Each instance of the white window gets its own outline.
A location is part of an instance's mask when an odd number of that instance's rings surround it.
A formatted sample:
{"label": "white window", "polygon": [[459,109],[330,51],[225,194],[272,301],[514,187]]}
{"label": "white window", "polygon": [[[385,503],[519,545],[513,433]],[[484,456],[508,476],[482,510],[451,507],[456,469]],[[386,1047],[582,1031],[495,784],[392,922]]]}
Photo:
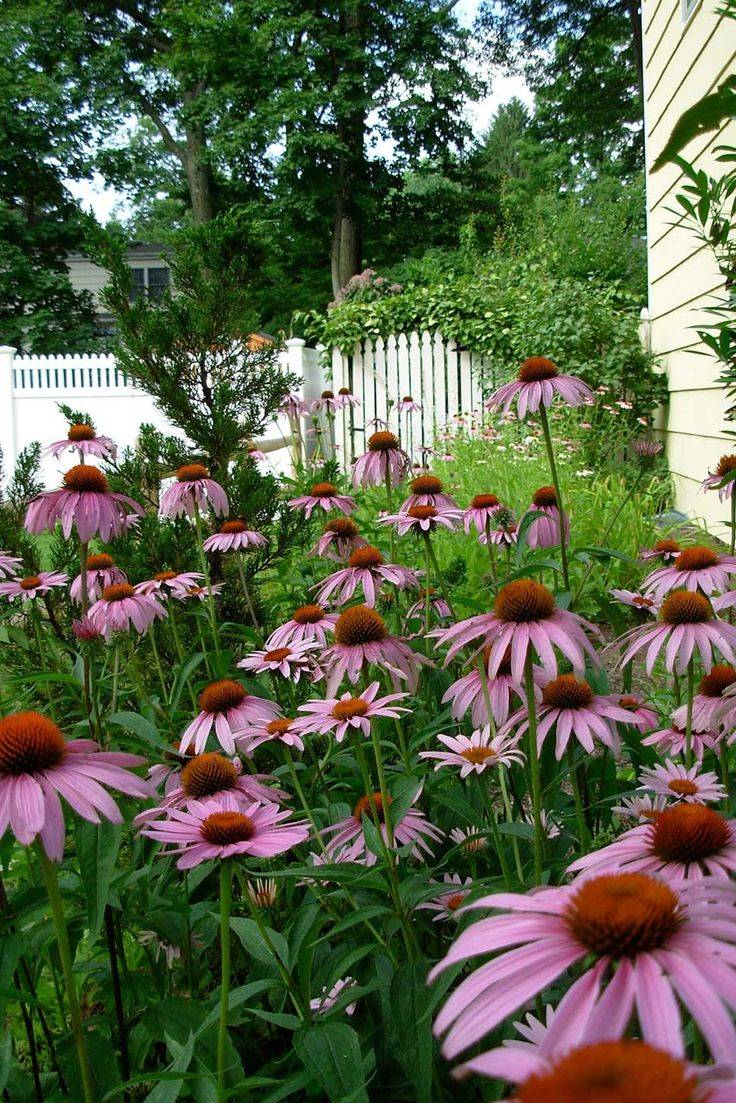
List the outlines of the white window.
{"label": "white window", "polygon": [[688,21],[700,4],[700,0],[680,0],[681,14],[682,23],[684,24]]}

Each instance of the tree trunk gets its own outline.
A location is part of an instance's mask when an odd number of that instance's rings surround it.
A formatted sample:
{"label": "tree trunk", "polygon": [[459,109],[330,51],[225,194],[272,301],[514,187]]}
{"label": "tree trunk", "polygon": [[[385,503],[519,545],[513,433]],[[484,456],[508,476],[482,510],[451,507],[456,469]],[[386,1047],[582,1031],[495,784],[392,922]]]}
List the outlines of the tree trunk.
{"label": "tree trunk", "polygon": [[186,147],[184,162],[190,196],[190,200],[193,222],[198,225],[210,221],[214,216],[213,177],[209,166],[204,159],[205,141],[201,128],[186,128]]}
{"label": "tree trunk", "polygon": [[336,183],[331,250],[331,271],[333,294],[337,294],[362,268],[362,219],[360,190],[365,176],[365,131],[364,42],[361,0],[349,0],[340,16],[340,29],[345,45],[343,72],[344,77],[342,98],[336,106],[337,128],[340,147],[336,168]]}
{"label": "tree trunk", "polygon": [[644,102],[643,38],[642,29],[642,14],[639,0],[628,0],[628,8],[632,34],[632,41],[640,96],[643,112]]}

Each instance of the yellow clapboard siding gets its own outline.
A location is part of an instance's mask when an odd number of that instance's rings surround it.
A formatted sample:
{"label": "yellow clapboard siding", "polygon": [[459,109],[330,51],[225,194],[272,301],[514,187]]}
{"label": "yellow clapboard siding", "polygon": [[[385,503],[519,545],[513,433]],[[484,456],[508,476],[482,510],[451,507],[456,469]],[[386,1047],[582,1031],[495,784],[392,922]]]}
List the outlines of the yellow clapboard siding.
{"label": "yellow clapboard siding", "polygon": [[[653,315],[658,316],[678,306],[692,301],[694,295],[719,286],[722,281],[712,251],[703,245],[692,251],[693,236],[683,233],[668,243],[666,248],[655,250],[650,254],[650,310]],[[683,251],[680,259],[679,250]]]}
{"label": "yellow clapboard siding", "polygon": [[[694,103],[709,90],[721,81],[728,72],[733,53],[733,41],[731,36],[717,31],[717,24],[711,22],[709,33],[697,36],[693,35],[692,44],[699,52],[689,55],[684,51],[678,63],[667,66],[664,76],[653,90],[647,87],[647,104],[649,135],[655,135],[660,127],[666,130],[675,122],[683,110]],[[699,23],[697,13],[692,25]],[[683,43],[690,43],[689,36]]]}
{"label": "yellow clapboard siding", "polygon": [[[669,5],[670,17],[661,23],[661,33],[656,32],[656,39],[647,57],[647,78],[650,101],[655,102],[662,82],[667,84],[671,92],[682,82],[695,62],[703,53],[715,35],[719,38],[724,35],[723,24],[725,17],[719,14],[709,4],[683,27],[681,20],[679,3]],[[668,102],[670,97],[666,96],[664,102]],[[728,50],[723,57],[728,58]]]}

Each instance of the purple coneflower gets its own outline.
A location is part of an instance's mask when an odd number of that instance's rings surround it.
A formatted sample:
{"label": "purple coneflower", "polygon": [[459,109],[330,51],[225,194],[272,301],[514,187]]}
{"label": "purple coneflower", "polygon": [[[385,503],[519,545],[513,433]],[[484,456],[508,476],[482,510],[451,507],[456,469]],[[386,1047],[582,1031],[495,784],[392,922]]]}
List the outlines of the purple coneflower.
{"label": "purple coneflower", "polygon": [[433,923],[448,920],[458,921],[458,910],[472,889],[472,878],[468,877],[463,881],[459,874],[444,873],[442,891],[435,897],[416,906],[416,910],[423,910],[432,911],[436,913],[433,917]]}
{"label": "purple coneflower", "polygon": [[518,398],[517,412],[519,417],[523,419],[527,412],[534,412],[541,407],[550,408],[556,394],[560,396],[567,404],[574,407],[593,399],[593,393],[586,383],[575,377],[562,374],[554,363],[545,357],[532,357],[525,360],[519,370],[517,379],[498,388],[486,401],[487,408],[491,410],[501,408],[504,413],[508,412],[514,400]]}
{"label": "purple coneflower", "polygon": [[254,721],[244,727],[238,732],[237,739],[238,745],[247,756],[251,757],[255,748],[264,743],[280,743],[301,753],[304,749],[304,743],[302,737],[302,731],[298,721],[293,718],[280,716],[274,719]]}
{"label": "purple coneflower", "polygon": [[0,552],[0,579],[14,576],[18,571],[18,569],[22,563],[22,559],[18,557],[13,556],[9,553],[5,552]]}
{"label": "purple coneflower", "polygon": [[351,552],[348,562],[348,566],[333,573],[311,588],[317,591],[315,596],[318,603],[324,605],[331,600],[339,605],[343,605],[352,598],[358,586],[362,589],[365,602],[368,606],[374,606],[385,583],[389,583],[401,590],[408,588],[416,589],[420,586],[419,574],[412,569],[399,565],[386,563],[382,553],[375,547],[368,545]]}
{"label": "purple coneflower", "polygon": [[238,668],[247,670],[257,674],[264,673],[279,674],[296,684],[300,681],[302,674],[310,674],[315,666],[314,651],[321,646],[316,640],[304,640],[300,642],[293,642],[289,645],[269,650],[257,650],[250,653],[242,660],[237,663]]}
{"label": "purple coneflower", "polygon": [[315,555],[339,562],[346,560],[352,552],[358,549],[367,547],[368,543],[359,533],[357,525],[348,517],[340,517],[327,522],[317,543],[310,551],[309,555]]}
{"label": "purple coneflower", "polygon": [[361,406],[360,400],[352,393],[348,387],[341,387],[338,392],[338,398],[341,400],[342,408],[350,408],[355,409]]}
{"label": "purple coneflower", "polygon": [[[470,709],[472,722],[475,727],[481,727],[490,723],[482,677],[479,669],[476,667],[454,682],[447,690],[442,699],[443,704],[451,702],[451,713],[454,720],[460,720]],[[510,654],[507,654],[494,676],[487,678],[488,693],[493,721],[498,726],[504,725],[509,716],[512,701],[517,699],[522,703],[526,703],[525,688],[511,677]],[[543,672],[535,666],[533,674],[538,698],[541,694],[537,684],[544,679]],[[490,648],[485,648],[482,655],[482,660],[487,670]]]}
{"label": "purple coneflower", "polygon": [[410,468],[410,458],[401,448],[397,437],[389,431],[377,431],[368,438],[368,450],[356,460],[353,469],[353,485],[383,485],[387,483],[392,486],[396,486],[406,478]]}
{"label": "purple coneflower", "polygon": [[105,543],[127,531],[131,516],[142,516],[144,508],[128,496],[110,491],[107,478],[96,466],[81,463],[67,471],[63,477],[63,487],[55,491],[43,492],[31,500],[26,513],[25,527],[28,532],[36,535],[53,530],[59,521],[64,535],[67,539],[75,526],[81,543],[87,543],[97,535]]}
{"label": "purple coneflower", "polygon": [[645,464],[649,463],[662,454],[664,450],[664,445],[661,441],[657,441],[646,438],[637,438],[632,443],[632,449],[637,458]]}
{"label": "purple coneflower", "polygon": [[153,594],[144,595],[136,593],[134,587],[127,583],[117,583],[106,588],[99,599],[93,603],[89,610],[89,617],[100,633],[106,638],[113,632],[130,630],[131,626],[140,634],[145,634],[156,619],[164,619],[167,614],[157,595]]}
{"label": "purple coneflower", "polygon": [[[332,1010],[337,1004],[341,996],[355,987],[357,983],[350,975],[338,980],[328,989],[326,986],[318,997],[312,998],[309,1002],[310,1010],[316,1015],[322,1015]],[[347,1015],[352,1015],[356,1007],[356,1002],[344,1004],[344,1010]]]}
{"label": "purple coneflower", "polygon": [[380,524],[394,524],[398,535],[402,536],[411,531],[422,534],[434,531],[438,525],[451,531],[455,530],[462,516],[462,512],[457,509],[440,509],[432,505],[419,505],[411,507],[405,511],[398,514],[384,516],[377,519]]}
{"label": "purple coneflower", "polygon": [[642,702],[638,697],[628,694],[609,695],[609,699],[627,712],[628,716],[626,723],[631,726],[639,728],[642,732],[650,730],[657,725],[658,717],[656,710]]}
{"label": "purple coneflower", "polygon": [[383,619],[374,609],[363,604],[347,608],[339,617],[336,624],[334,642],[322,655],[320,663],[327,677],[327,693],[332,694],[345,677],[353,684],[358,681],[364,668],[372,664],[388,672],[396,690],[399,682],[405,682],[411,692],[416,691],[420,665],[433,665],[427,657],[414,651],[400,638],[390,635]]}
{"label": "purple coneflower", "polygon": [[276,880],[273,878],[256,878],[247,882],[247,890],[251,903],[255,908],[263,910],[273,907],[276,901],[278,893]]}
{"label": "purple coneflower", "polygon": [[103,819],[117,823],[123,822],[120,810],[103,787],[107,786],[128,795],[143,798],[150,796],[149,783],[129,771],[146,761],[138,755],[101,751],[95,742],[87,740],[66,741],[57,725],[44,716],[32,710],[0,717],[0,838],[10,828],[20,844],[29,845],[39,836],[48,857],[54,861],[62,861],[65,833],[63,812],[59,797],[63,797],[77,815],[97,824]]}
{"label": "purple coneflower", "polygon": [[216,515],[226,515],[229,509],[227,496],[222,486],[210,477],[207,467],[198,463],[192,463],[180,467],[176,472],[175,482],[161,495],[159,510],[161,516],[171,518],[185,516],[194,517],[196,511],[205,512],[209,505]]}
{"label": "purple coneflower", "polygon": [[624,634],[615,644],[623,651],[620,665],[625,666],[642,650],[646,648],[646,672],[650,675],[663,647],[666,670],[683,674],[697,650],[708,671],[714,664],[714,653],[719,652],[730,662],[736,662],[733,647],[736,642],[736,627],[715,618],[709,600],[700,593],[682,589],[668,594],[661,607],[658,622],[637,627]]}
{"label": "purple coneflower", "polygon": [[687,803],[682,801],[661,811],[652,822],[636,826],[620,836],[611,844],[579,858],[568,867],[569,873],[606,873],[611,872],[660,874],[670,883],[673,879],[700,880],[704,877],[732,878],[736,868],[736,820],[728,820],[714,810],[701,803]]}
{"label": "purple coneflower", "polygon": [[430,634],[438,639],[438,646],[449,644],[445,665],[450,662],[461,648],[478,641],[481,647],[488,647],[488,677],[495,677],[510,651],[511,673],[518,685],[523,681],[527,656],[538,656],[540,664],[551,678],[557,675],[556,647],[569,660],[576,673],[583,674],[586,655],[596,665],[600,664],[586,633],[600,634],[595,627],[576,614],[556,608],[555,598],[545,586],[531,579],[526,578],[512,581],[503,586],[496,595],[493,612],[475,616],[444,629],[436,629]]}
{"label": "purple coneflower", "polygon": [[324,390],[318,398],[311,400],[310,404],[310,413],[317,414],[324,411],[328,416],[333,416],[342,409],[344,404],[341,397],[335,395],[333,391],[329,390]]}
{"label": "purple coneflower", "polygon": [[299,706],[299,712],[307,715],[298,719],[299,730],[305,733],[334,734],[337,743],[341,743],[349,731],[356,731],[367,737],[370,733],[372,720],[376,718],[399,719],[401,715],[411,711],[406,708],[398,706],[394,703],[405,698],[409,695],[401,692],[377,697],[380,686],[379,681],[373,681],[357,696],[348,691],[338,698],[310,701]]}
{"label": "purple coneflower", "polygon": [[[388,848],[390,844],[385,820],[383,801],[379,791],[360,798],[348,818],[324,829],[323,834],[333,836],[327,845],[327,852],[331,861],[338,860],[348,862],[362,862],[368,866],[375,865],[376,855],[367,849],[363,825],[364,817],[370,818],[377,826]],[[392,817],[392,831],[395,847],[411,846],[410,854],[414,859],[423,860],[426,855],[432,855],[428,841],[440,841],[443,835],[442,831],[431,823],[420,810],[413,807],[422,791],[418,790],[412,801],[412,805],[397,819]],[[389,808],[393,803],[393,798],[388,796]]]}
{"label": "purple coneflower", "polygon": [[282,400],[279,407],[279,412],[284,413],[290,420],[297,420],[301,417],[307,416],[309,412],[309,406],[298,394],[291,392],[286,395]]}
{"label": "purple coneflower", "polygon": [[71,626],[72,632],[76,639],[86,642],[101,638],[101,633],[87,614],[80,618],[72,620]]}
{"label": "purple coneflower", "polygon": [[134,588],[136,593],[147,595],[156,593],[166,596],[181,598],[186,597],[193,588],[197,588],[204,577],[200,572],[178,572],[171,570],[165,570],[156,573],[153,578],[137,584]]}
{"label": "purple coneflower", "polygon": [[429,973],[430,981],[449,967],[472,957],[496,952],[496,956],[469,975],[450,996],[435,1023],[435,1032],[446,1035],[442,1053],[450,1059],[474,1044],[576,965],[583,970],[570,986],[555,1015],[555,1026],[575,1037],[586,1017],[579,1010],[605,986],[599,1010],[609,1032],[624,1032],[636,1010],[642,1039],[676,1053],[684,1052],[683,1029],[675,1001],[679,996],[702,1033],[715,1060],[732,1060],[736,1045],[736,1032],[726,1005],[736,977],[733,948],[736,936],[736,885],[721,877],[669,884],[657,877],[637,872],[588,877],[582,883],[538,889],[528,895],[503,893],[475,900],[462,910],[492,909],[506,913],[494,915],[464,929],[442,961]]}
{"label": "purple coneflower", "polygon": [[724,502],[732,497],[734,488],[734,481],[736,477],[736,455],[728,454],[721,457],[714,471],[710,473],[701,484],[701,490],[717,490],[720,501]]}
{"label": "purple coneflower", "polygon": [[640,775],[640,789],[648,790],[658,795],[688,803],[707,803],[721,801],[725,795],[725,789],[718,781],[717,775],[712,772],[700,772],[700,765],[687,767],[667,759],[664,765],[657,764],[652,768],[643,768]]}
{"label": "purple coneflower", "polygon": [[[542,513],[532,521],[527,530],[527,544],[532,549],[547,548],[559,545],[560,539],[560,517],[557,500],[557,494],[553,486],[542,486],[536,490],[533,496],[532,503],[524,516],[533,512]],[[566,514],[564,520],[565,541],[569,542],[569,520]]]}
{"label": "purple coneflower", "polygon": [[184,754],[192,743],[197,755],[204,750],[210,733],[213,729],[220,744],[227,753],[232,755],[235,751],[235,737],[253,721],[275,719],[279,712],[278,705],[273,701],[248,694],[241,684],[230,679],[222,679],[206,686],[199,696],[200,712],[183,733],[180,743],[180,752]]}
{"label": "purple coneflower", "polygon": [[471,856],[486,850],[488,846],[488,838],[484,835],[474,831],[467,832],[458,827],[451,829],[449,836],[454,845],[460,847],[464,853]]}
{"label": "purple coneflower", "polygon": [[676,541],[669,539],[664,539],[657,542],[650,548],[642,549],[639,553],[639,559],[644,562],[653,561],[658,561],[664,563],[669,563],[674,562],[683,549],[680,546]]}
{"label": "purple coneflower", "polygon": [[97,436],[92,425],[88,423],[82,422],[69,426],[67,438],[50,444],[44,451],[44,455],[50,455],[57,459],[65,450],[76,451],[82,457],[91,455],[106,461],[115,461],[117,454],[117,448],[115,444],[108,436]]}
{"label": "purple coneflower", "polygon": [[684,755],[690,750],[695,760],[702,761],[706,749],[716,752],[722,736],[716,731],[693,731],[688,742],[685,728],[677,726],[673,721],[670,727],[655,731],[645,737],[642,741],[642,746],[655,746],[659,754],[678,755]]}
{"label": "purple coneflower", "polygon": [[469,507],[463,511],[463,521],[465,532],[469,534],[471,526],[474,526],[479,534],[484,534],[489,526],[494,522],[495,513],[502,504],[495,494],[478,494],[473,497]]}
{"label": "purple coneflower", "polygon": [[[721,723],[730,728],[732,719],[731,714],[736,708],[736,701],[729,695],[724,696],[736,682],[736,669],[727,663],[714,666],[701,680],[693,698],[692,713],[692,727],[694,731],[713,731]],[[685,728],[687,721],[687,705],[683,704],[672,713],[673,723],[679,728]]]}
{"label": "purple coneflower", "polygon": [[442,481],[436,476],[429,474],[423,474],[413,479],[410,484],[410,494],[400,506],[400,512],[407,512],[411,507],[432,505],[441,511],[446,509],[457,510],[457,505],[454,499],[445,493]]}
{"label": "purple coneflower", "polygon": [[333,634],[338,618],[337,614],[327,612],[320,606],[316,604],[309,604],[297,608],[294,612],[291,619],[275,630],[266,641],[266,647],[271,649],[286,646],[290,646],[303,640],[315,640],[325,648],[328,644],[327,634]]}
{"label": "purple coneflower", "polygon": [[277,856],[306,841],[309,835],[307,824],[301,821],[283,822],[291,816],[290,810],[280,810],[277,805],[254,803],[244,807],[228,793],[217,800],[192,801],[186,810],[168,809],[164,818],[146,823],[141,829],[141,833],[168,847],[168,853],[179,854],[177,865],[179,869],[190,869],[206,861],[214,859],[222,860],[240,855],[258,858],[269,858]]}
{"label": "purple coneflower", "polygon": [[627,1039],[611,1040],[602,1005],[597,1010],[593,1030],[584,1016],[593,1010],[585,1002],[582,1032],[566,1036],[554,1028],[554,1018],[547,1031],[548,1037],[534,1044],[510,1041],[463,1064],[454,1073],[458,1078],[474,1073],[516,1085],[513,1097],[507,1097],[508,1103],[570,1103],[574,1100],[589,1103],[650,1103],[731,1103],[736,1086],[730,1066],[693,1066],[684,1059],[681,1051],[673,1053],[638,1040]]}
{"label": "purple coneflower", "polygon": [[611,810],[620,819],[640,824],[655,821],[658,815],[667,805],[667,800],[663,797],[652,797],[648,795],[634,796],[622,798],[620,805],[613,806]]}
{"label": "purple coneflower", "polygon": [[[127,576],[115,563],[112,557],[107,553],[88,555],[86,562],[86,572],[87,592],[89,601],[96,601],[101,595],[105,588],[114,584],[127,582]],[[78,603],[82,601],[82,577],[80,573],[72,582],[70,589],[70,596],[72,600]]]}
{"label": "purple coneflower", "polygon": [[518,539],[518,528],[513,510],[504,505],[500,505],[493,513],[493,527],[489,529],[478,537],[479,543],[483,545],[492,545],[509,547],[515,545]]}
{"label": "purple coneflower", "polygon": [[397,405],[397,410],[399,414],[409,414],[413,412],[421,412],[422,408],[421,404],[415,400],[411,395],[406,395],[400,399]]}
{"label": "purple coneflower", "polygon": [[[144,811],[136,817],[135,823],[139,824],[155,818],[170,808],[187,808],[190,802],[216,798],[228,794],[236,801],[246,805],[254,802],[279,804],[287,795],[283,790],[263,784],[264,780],[273,780],[264,776],[243,772],[242,764],[237,757],[227,757],[217,752],[205,752],[185,760],[180,770],[166,778],[166,791],[164,799],[155,807]],[[154,781],[149,771],[149,781]]]}
{"label": "purple coneflower", "polygon": [[508,766],[524,763],[524,756],[518,748],[518,738],[503,733],[492,737],[490,726],[473,731],[470,737],[463,734],[454,737],[440,734],[436,737],[449,750],[445,751],[422,751],[418,756],[423,759],[436,761],[435,771],[448,766],[460,768],[460,779],[474,773],[481,774],[489,767]]}
{"label": "purple coneflower", "polygon": [[690,591],[699,591],[707,595],[727,590],[730,583],[730,576],[736,573],[736,557],[720,554],[705,546],[693,546],[680,552],[672,565],[657,568],[644,579],[642,587],[645,591],[656,599],[661,599],[668,593],[674,590],[683,588]]}
{"label": "purple coneflower", "polygon": [[439,621],[451,617],[451,611],[444,597],[432,586],[427,587],[420,587],[420,595],[417,601],[411,605],[406,614],[406,620],[421,619],[425,614],[428,601],[430,611]]}
{"label": "purple coneflower", "polygon": [[612,596],[619,602],[633,609],[645,617],[650,616],[656,616],[659,610],[661,602],[650,595],[647,595],[640,592],[614,588],[609,591]]}
{"label": "purple coneflower", "polygon": [[52,588],[65,586],[68,581],[68,576],[59,572],[46,572],[42,571],[37,575],[33,575],[22,578],[14,578],[0,583],[0,596],[4,596],[10,600],[19,599],[22,604],[51,592]]}
{"label": "purple coneflower", "polygon": [[[630,724],[630,714],[609,697],[595,694],[588,682],[571,674],[563,674],[548,682],[542,689],[541,703],[536,711],[537,721],[537,747],[540,752],[547,737],[555,732],[555,757],[559,761],[563,756],[573,736],[588,753],[594,752],[596,739],[616,754],[620,748],[615,723]],[[504,732],[515,729],[519,738],[525,733],[529,724],[529,713],[525,708],[508,719]]]}
{"label": "purple coneflower", "polygon": [[241,551],[251,548],[265,547],[268,543],[267,538],[259,532],[248,529],[244,521],[239,519],[223,522],[218,532],[208,537],[203,543],[203,547],[206,552],[218,552]]}
{"label": "purple coneflower", "polygon": [[357,506],[355,499],[348,495],[342,495],[332,483],[322,482],[313,485],[308,494],[291,499],[288,503],[292,510],[302,510],[307,518],[311,517],[312,512],[317,508],[321,508],[326,512],[336,509],[346,515],[350,514]]}

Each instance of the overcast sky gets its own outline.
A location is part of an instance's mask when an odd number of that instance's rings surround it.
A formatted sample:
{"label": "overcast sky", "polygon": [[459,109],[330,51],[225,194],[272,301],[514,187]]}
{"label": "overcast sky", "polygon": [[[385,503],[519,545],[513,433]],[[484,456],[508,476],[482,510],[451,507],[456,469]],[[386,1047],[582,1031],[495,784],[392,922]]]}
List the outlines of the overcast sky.
{"label": "overcast sky", "polygon": [[[491,93],[481,100],[467,104],[466,114],[475,135],[480,135],[487,129],[490,119],[498,106],[517,96],[531,106],[532,96],[521,78],[498,74],[493,77]],[[113,214],[116,207],[125,208],[125,199],[123,194],[105,185],[103,178],[98,175],[91,181],[67,181],[68,188],[85,209],[92,211],[100,222],[107,222]],[[461,23],[466,26],[471,26],[480,0],[459,0],[455,10]]]}

